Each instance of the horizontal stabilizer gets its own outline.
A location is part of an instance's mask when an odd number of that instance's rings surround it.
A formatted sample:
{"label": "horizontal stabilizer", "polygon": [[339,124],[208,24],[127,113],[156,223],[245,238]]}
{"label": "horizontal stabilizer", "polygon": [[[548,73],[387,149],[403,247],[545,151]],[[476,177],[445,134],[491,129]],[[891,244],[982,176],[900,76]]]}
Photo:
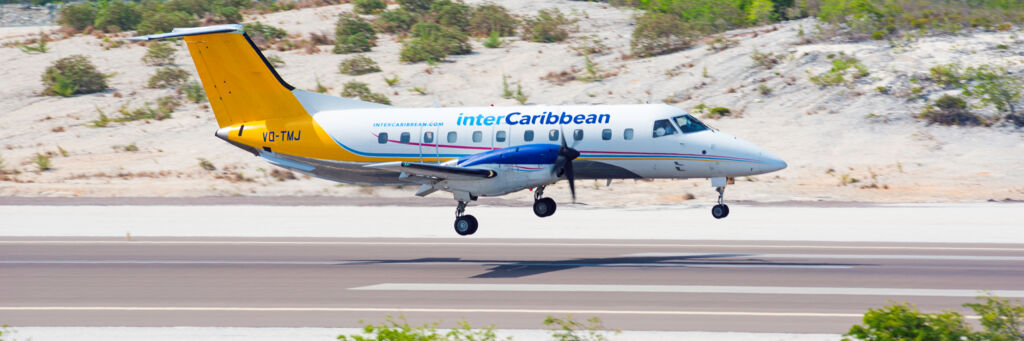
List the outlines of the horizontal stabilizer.
{"label": "horizontal stabilizer", "polygon": [[456,180],[481,179],[492,178],[498,175],[496,172],[488,169],[468,168],[425,163],[403,162],[384,162],[365,166],[365,167],[380,168],[409,174],[443,179]]}
{"label": "horizontal stabilizer", "polygon": [[134,41],[140,41],[155,40],[171,38],[217,33],[236,32],[242,32],[242,24],[225,24],[212,26],[185,28],[176,28],[171,31],[173,32],[126,38],[127,40]]}

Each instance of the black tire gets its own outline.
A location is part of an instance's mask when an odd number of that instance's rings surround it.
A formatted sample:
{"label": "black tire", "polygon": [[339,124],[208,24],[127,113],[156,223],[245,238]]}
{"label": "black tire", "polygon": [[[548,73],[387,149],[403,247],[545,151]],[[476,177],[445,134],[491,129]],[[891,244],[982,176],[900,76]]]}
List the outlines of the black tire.
{"label": "black tire", "polygon": [[547,217],[553,215],[557,208],[557,206],[554,200],[550,198],[542,198],[535,201],[533,206],[533,210],[535,214],[539,217]]}
{"label": "black tire", "polygon": [[471,235],[475,233],[478,227],[478,222],[474,216],[470,215],[465,215],[461,217],[457,217],[454,224],[454,228],[457,234],[464,236]]}
{"label": "black tire", "polygon": [[715,205],[712,209],[712,213],[713,217],[717,219],[721,219],[727,217],[729,213],[729,209],[727,205],[721,204],[717,204],[719,205]]}

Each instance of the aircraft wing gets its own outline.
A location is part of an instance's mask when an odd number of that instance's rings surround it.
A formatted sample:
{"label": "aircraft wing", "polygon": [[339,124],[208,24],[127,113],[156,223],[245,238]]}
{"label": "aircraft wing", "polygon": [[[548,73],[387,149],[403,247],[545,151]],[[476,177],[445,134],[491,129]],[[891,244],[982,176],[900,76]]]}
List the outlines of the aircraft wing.
{"label": "aircraft wing", "polygon": [[498,175],[496,172],[488,169],[470,168],[440,165],[431,163],[403,162],[387,162],[367,165],[364,167],[379,168],[390,170],[407,174],[409,176],[417,176],[448,180],[474,180],[492,178]]}

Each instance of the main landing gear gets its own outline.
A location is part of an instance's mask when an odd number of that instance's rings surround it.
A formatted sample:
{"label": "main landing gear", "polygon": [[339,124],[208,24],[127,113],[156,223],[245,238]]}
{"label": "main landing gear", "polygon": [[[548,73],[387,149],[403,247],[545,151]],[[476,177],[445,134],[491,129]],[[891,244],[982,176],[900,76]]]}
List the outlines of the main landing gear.
{"label": "main landing gear", "polygon": [[456,212],[456,219],[454,223],[454,228],[457,233],[462,236],[472,235],[477,231],[478,225],[477,219],[473,216],[464,214],[468,202],[459,200]]}
{"label": "main landing gear", "polygon": [[717,205],[713,206],[712,210],[712,214],[714,218],[719,219],[726,218],[729,214],[729,209],[728,205],[724,204],[724,196],[725,186],[716,187],[716,190],[719,194],[718,201]]}
{"label": "main landing gear", "polygon": [[547,217],[553,215],[556,210],[557,206],[554,200],[550,198],[542,197],[544,188],[544,185],[536,189],[534,193],[534,199],[533,210],[535,214],[539,217]]}

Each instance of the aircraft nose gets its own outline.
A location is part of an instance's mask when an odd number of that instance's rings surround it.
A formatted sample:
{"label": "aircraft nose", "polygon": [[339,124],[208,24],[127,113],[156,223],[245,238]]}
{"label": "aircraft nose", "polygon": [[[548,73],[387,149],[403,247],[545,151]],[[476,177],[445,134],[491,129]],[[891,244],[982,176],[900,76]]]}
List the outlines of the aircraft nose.
{"label": "aircraft nose", "polygon": [[762,162],[764,166],[766,172],[772,172],[784,169],[788,166],[786,162],[777,156],[769,152],[762,152]]}

